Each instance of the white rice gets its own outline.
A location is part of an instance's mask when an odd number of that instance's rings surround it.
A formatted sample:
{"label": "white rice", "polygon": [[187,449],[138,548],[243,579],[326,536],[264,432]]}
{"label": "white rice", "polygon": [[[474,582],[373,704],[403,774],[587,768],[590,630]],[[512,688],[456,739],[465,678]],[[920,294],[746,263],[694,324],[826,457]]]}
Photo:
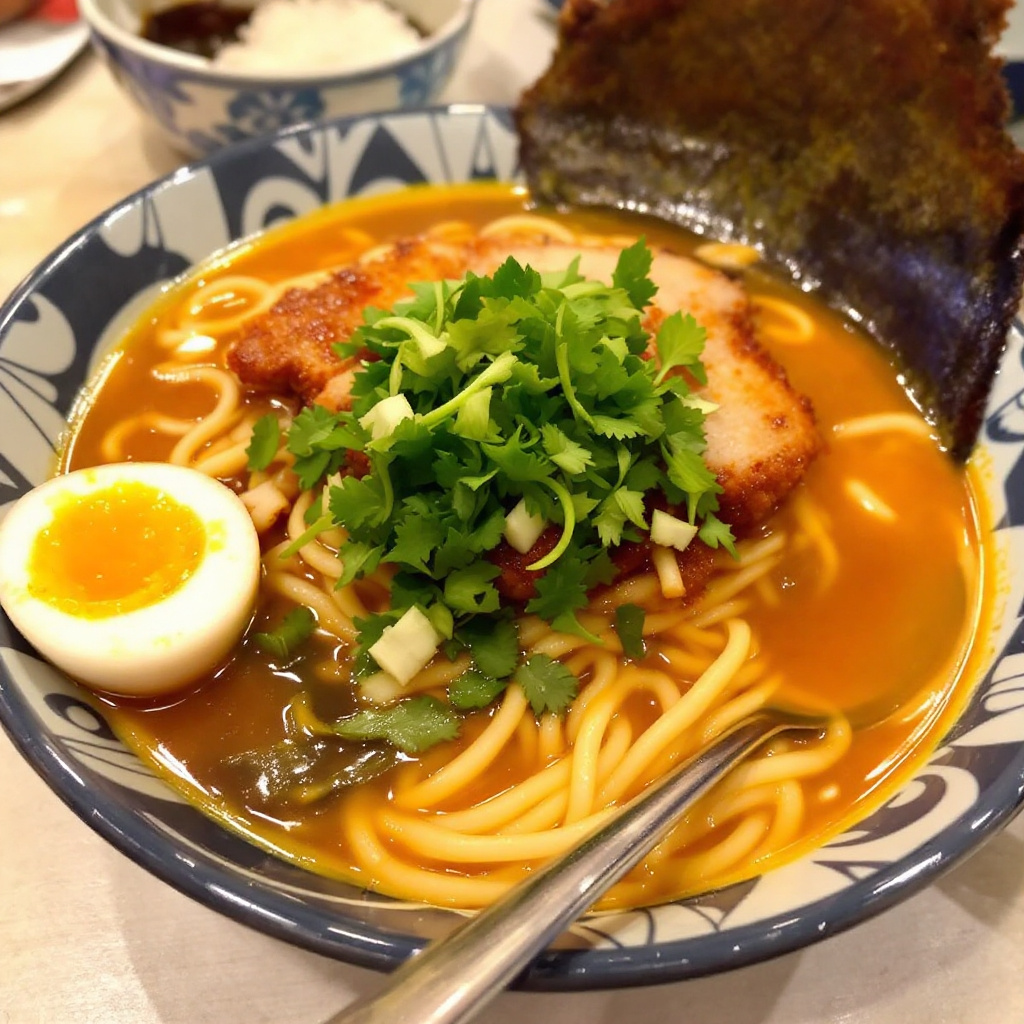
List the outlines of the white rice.
{"label": "white rice", "polygon": [[349,71],[405,55],[414,49],[422,38],[401,14],[380,0],[263,0],[256,7],[248,23],[239,30],[240,42],[225,45],[212,60],[215,65],[227,69],[249,72]]}

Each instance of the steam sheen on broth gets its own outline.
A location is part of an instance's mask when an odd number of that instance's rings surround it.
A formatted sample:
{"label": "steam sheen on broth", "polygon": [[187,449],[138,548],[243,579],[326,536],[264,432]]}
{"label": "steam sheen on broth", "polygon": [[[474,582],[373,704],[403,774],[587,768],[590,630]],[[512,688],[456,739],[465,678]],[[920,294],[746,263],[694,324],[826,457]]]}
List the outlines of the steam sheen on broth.
{"label": "steam sheen on broth", "polygon": [[[386,592],[370,581],[345,594],[333,591],[328,547],[291,560],[290,578],[274,560],[289,537],[301,533],[308,500],[277,475],[292,502],[291,525],[279,524],[263,535],[264,579],[253,629],[266,629],[315,590],[320,626],[300,660],[275,665],[249,640],[207,681],[157,703],[97,697],[112,727],[138,754],[202,810],[286,859],[396,896],[464,908],[485,904],[543,860],[578,840],[604,813],[740,716],[765,702],[793,701],[836,711],[829,728],[817,740],[778,739],[685,817],[664,842],[602,901],[604,907],[637,906],[713,888],[759,873],[817,845],[883,801],[937,743],[973,681],[992,601],[975,488],[939,448],[881,353],[851,327],[805,296],[752,267],[739,271],[754,301],[758,339],[785,368],[794,387],[811,398],[825,447],[795,492],[769,523],[741,543],[738,563],[718,552],[715,577],[704,597],[688,605],[662,596],[651,571],[598,593],[588,621],[602,634],[619,603],[642,603],[647,609],[647,655],[625,663],[614,648],[562,636],[536,620],[520,619],[520,645],[563,659],[581,679],[580,695],[566,716],[537,718],[514,686],[493,706],[465,716],[460,737],[417,756],[390,754],[384,773],[353,786],[374,754],[344,750],[311,732],[360,706],[343,665],[352,615],[386,601]],[[224,368],[224,351],[239,323],[284,282],[310,283],[325,269],[351,263],[391,238],[426,232],[454,238],[524,211],[522,193],[493,186],[466,186],[350,202],[243,244],[209,262],[168,294],[139,322],[105,367],[68,439],[62,469],[126,460],[181,461],[222,478],[242,493],[257,484],[243,464],[252,423],[266,411],[296,412],[292,398],[245,392]],[[700,241],[647,221],[591,213],[551,215],[560,233],[648,242],[700,256]],[[441,659],[415,680],[413,688],[441,694],[455,669]]]}

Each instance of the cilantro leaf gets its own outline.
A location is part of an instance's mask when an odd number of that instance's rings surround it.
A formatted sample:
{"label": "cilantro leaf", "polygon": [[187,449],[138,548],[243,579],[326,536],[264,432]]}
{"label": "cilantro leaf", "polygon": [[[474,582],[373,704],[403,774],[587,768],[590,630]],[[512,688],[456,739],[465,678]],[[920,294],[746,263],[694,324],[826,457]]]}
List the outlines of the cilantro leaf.
{"label": "cilantro leaf", "polygon": [[646,652],[645,643],[643,637],[643,628],[645,617],[645,611],[640,607],[633,604],[625,604],[618,607],[615,614],[615,629],[627,657],[636,660],[643,658]]}
{"label": "cilantro leaf", "polygon": [[519,658],[518,632],[515,622],[510,619],[483,620],[478,616],[460,628],[458,637],[468,649],[478,670],[485,675],[499,679],[505,679],[513,673]]}
{"label": "cilantro leaf", "polygon": [[577,694],[578,680],[567,667],[544,654],[533,654],[518,667],[513,679],[521,686],[529,701],[534,712],[538,716],[545,712],[560,713],[567,709]]}
{"label": "cilantro leaf", "polygon": [[689,313],[685,318],[677,311],[663,321],[656,335],[656,347],[659,355],[660,369],[656,379],[658,383],[675,368],[681,367],[686,369],[702,384],[706,384],[706,375],[700,360],[706,338],[706,332]]}
{"label": "cilantro leaf", "polygon": [[650,301],[658,289],[648,277],[653,261],[652,254],[641,237],[635,244],[621,252],[611,279],[615,286],[626,291],[632,304],[638,309],[643,309]]}
{"label": "cilantro leaf", "polygon": [[289,611],[275,630],[252,633],[252,640],[258,647],[282,661],[289,659],[296,649],[304,643],[315,629],[317,620],[313,611],[305,606],[299,606]]}
{"label": "cilantro leaf", "polygon": [[406,753],[418,754],[440,742],[455,739],[459,733],[459,717],[449,705],[432,696],[422,695],[406,699],[387,707],[367,709],[333,724],[332,731],[346,740],[383,740]]}
{"label": "cilantro leaf", "polygon": [[250,442],[246,449],[248,460],[248,469],[256,471],[264,470],[271,464],[277,452],[280,442],[280,425],[276,415],[268,413],[258,419],[253,426]]}
{"label": "cilantro leaf", "polygon": [[472,710],[489,706],[507,687],[507,680],[494,678],[476,670],[471,669],[459,676],[448,685],[448,699],[452,706],[460,710]]}

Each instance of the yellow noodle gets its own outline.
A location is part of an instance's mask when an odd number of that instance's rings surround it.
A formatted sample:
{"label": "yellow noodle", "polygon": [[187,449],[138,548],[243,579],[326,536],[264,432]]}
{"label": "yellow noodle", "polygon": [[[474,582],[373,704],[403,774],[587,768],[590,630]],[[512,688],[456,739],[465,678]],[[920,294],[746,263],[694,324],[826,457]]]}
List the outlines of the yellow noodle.
{"label": "yellow noodle", "polygon": [[343,819],[343,827],[357,867],[375,880],[377,885],[398,897],[440,906],[477,907],[493,902],[509,888],[509,883],[481,877],[464,878],[444,872],[434,871],[409,865],[391,854],[377,836],[374,823],[375,813],[364,806],[365,801],[353,801]]}
{"label": "yellow noodle", "polygon": [[928,439],[932,439],[934,435],[933,428],[921,417],[908,413],[884,413],[852,418],[833,425],[832,432],[836,439],[855,439],[885,433],[899,432],[910,436]]}
{"label": "yellow noodle", "polygon": [[357,638],[357,631],[351,620],[340,611],[329,595],[323,589],[304,578],[285,572],[276,571],[266,574],[264,581],[265,586],[298,604],[311,608],[317,616],[318,626],[341,640],[352,642]]}
{"label": "yellow noodle", "polygon": [[572,243],[576,241],[576,235],[571,229],[552,219],[533,214],[514,214],[493,220],[479,230],[479,236],[484,237],[526,235],[539,237],[559,242]]}
{"label": "yellow noodle", "polygon": [[224,478],[236,476],[242,473],[247,464],[248,458],[245,445],[239,444],[224,448],[217,452],[196,459],[192,467],[214,478]]}
{"label": "yellow noodle", "polygon": [[641,775],[654,757],[664,749],[676,737],[707,711],[714,699],[721,693],[748,655],[750,647],[750,628],[743,620],[730,620],[728,624],[728,638],[725,649],[719,657],[694,684],[681,700],[646,730],[632,746],[621,764],[602,788],[597,798],[600,806],[620,798]]}
{"label": "yellow noodle", "polygon": [[546,764],[562,754],[565,750],[566,740],[563,727],[563,718],[559,715],[548,713],[541,717],[539,733],[539,755],[541,762]]}
{"label": "yellow noodle", "polygon": [[142,431],[148,431],[173,437],[181,437],[194,427],[196,421],[178,419],[154,412],[150,412],[122,419],[107,430],[101,443],[101,453],[104,459],[113,462],[125,460],[125,441],[132,434]]}
{"label": "yellow noodle", "polygon": [[566,822],[571,823],[591,813],[594,806],[594,796],[599,782],[598,757],[611,718],[630,694],[638,690],[648,690],[661,700],[663,710],[674,709],[680,703],[675,683],[663,673],[633,666],[620,670],[612,684],[604,689],[585,710],[575,738],[572,756],[573,765]]}
{"label": "yellow noodle", "polygon": [[168,457],[169,462],[180,465],[190,465],[201,447],[228,428],[239,411],[240,401],[240,390],[235,378],[227,371],[211,366],[195,366],[176,368],[167,363],[154,369],[154,375],[159,379],[176,383],[200,383],[209,387],[217,393],[216,405],[180,438]]}
{"label": "yellow noodle", "polygon": [[386,808],[378,811],[377,820],[387,834],[421,856],[444,859],[454,863],[466,864],[508,861],[517,862],[553,857],[565,852],[607,821],[615,812],[611,810],[601,811],[570,825],[533,833],[503,834],[487,836],[454,833],[437,824]]}
{"label": "yellow noodle", "polygon": [[507,741],[514,733],[528,705],[525,695],[518,685],[513,684],[508,687],[499,710],[480,736],[472,744],[430,777],[405,792],[396,793],[395,800],[400,806],[425,808],[436,805],[463,787],[494,761]]}
{"label": "yellow noodle", "polygon": [[563,791],[568,779],[570,764],[568,760],[561,760],[545,767],[486,801],[463,810],[445,813],[436,818],[437,823],[455,831],[470,833],[478,833],[497,830],[507,823],[520,816],[552,794]]}
{"label": "yellow noodle", "polygon": [[760,260],[760,254],[756,248],[740,243],[728,243],[714,242],[701,244],[694,251],[695,257],[705,263],[718,269],[729,270],[742,270],[752,265]]}
{"label": "yellow noodle", "polygon": [[[598,650],[588,651],[583,655],[589,662],[590,679],[587,685],[580,691],[567,713],[566,733],[570,743],[575,743],[583,717],[591,703],[610,686],[614,684],[618,676],[619,669],[616,658],[610,652]],[[581,674],[574,663],[570,662],[569,666],[577,676]]]}
{"label": "yellow noodle", "polygon": [[[235,329],[251,316],[263,312],[273,304],[273,288],[261,278],[239,275],[226,275],[197,289],[190,297],[186,310],[181,316],[179,322],[180,327],[198,334],[217,336]],[[230,315],[221,315],[216,311],[226,305],[243,307],[241,311]]]}
{"label": "yellow noodle", "polygon": [[[568,787],[563,783],[562,787],[541,801],[534,807],[501,829],[502,834],[530,833],[557,827],[564,821],[568,804]],[[610,725],[606,734],[606,741],[598,754],[597,776],[600,781],[608,777],[615,764],[619,763],[632,741],[633,731],[628,721],[617,717]],[[557,763],[565,765],[567,776],[571,768],[571,761],[567,759]]]}
{"label": "yellow noodle", "polygon": [[828,526],[822,514],[803,490],[799,490],[791,500],[791,505],[804,532],[810,539],[814,545],[821,563],[818,576],[819,582],[819,592],[823,592],[830,587],[838,574],[839,560],[838,552],[829,532]]}
{"label": "yellow noodle", "polygon": [[808,342],[814,337],[815,329],[813,321],[807,313],[792,303],[774,296],[758,295],[754,301],[755,308],[768,312],[772,317],[766,324],[763,318],[758,322],[762,333],[769,335],[773,341],[788,344],[800,344]]}
{"label": "yellow noodle", "polygon": [[870,514],[886,522],[893,523],[898,518],[896,512],[867,484],[858,478],[849,478],[844,481],[844,489],[854,502]]}

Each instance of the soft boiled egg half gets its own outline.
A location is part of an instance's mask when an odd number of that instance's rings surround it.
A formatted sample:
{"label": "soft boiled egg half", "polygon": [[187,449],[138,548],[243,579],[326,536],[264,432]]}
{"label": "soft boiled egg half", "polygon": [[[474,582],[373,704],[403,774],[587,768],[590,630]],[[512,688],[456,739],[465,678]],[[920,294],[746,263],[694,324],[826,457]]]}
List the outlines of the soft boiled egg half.
{"label": "soft boiled egg half", "polygon": [[257,534],[243,502],[223,484],[192,469],[158,463],[120,463],[79,470],[50,479],[21,498],[0,523],[0,603],[14,625],[41,654],[72,677],[97,690],[132,696],[158,696],[187,684],[216,668],[242,636],[251,618],[260,576],[260,548]]}

